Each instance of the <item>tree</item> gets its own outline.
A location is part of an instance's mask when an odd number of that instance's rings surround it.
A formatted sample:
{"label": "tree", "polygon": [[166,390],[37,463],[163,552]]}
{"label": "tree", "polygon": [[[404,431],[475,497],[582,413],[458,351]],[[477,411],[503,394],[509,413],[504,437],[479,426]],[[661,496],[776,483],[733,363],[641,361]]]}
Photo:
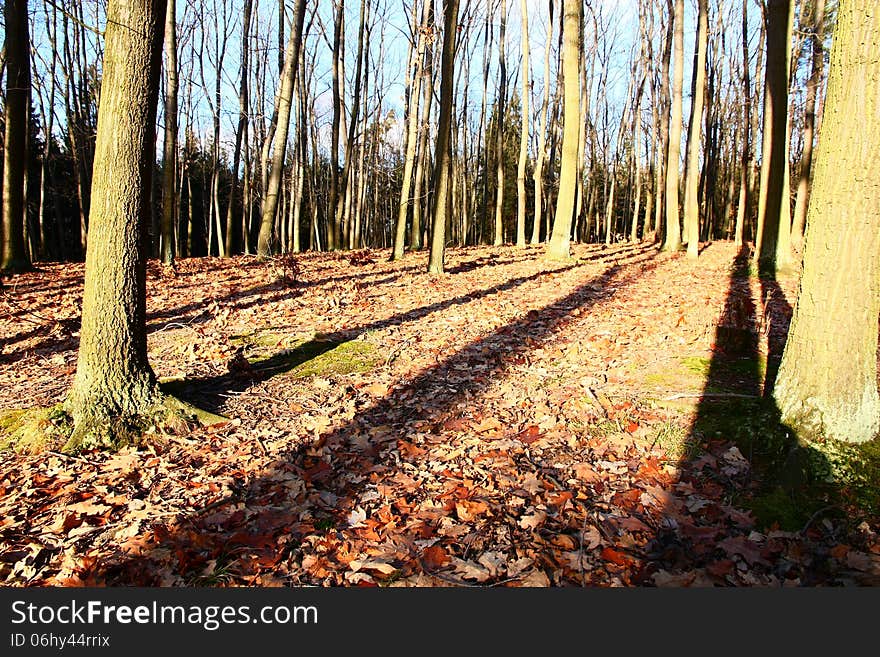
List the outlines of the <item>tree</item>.
{"label": "tree", "polygon": [[801,251],[809,198],[809,186],[812,169],[813,144],[816,124],[816,103],[824,65],[824,50],[823,46],[825,11],[825,0],[814,0],[813,13],[813,33],[811,38],[812,58],[810,78],[807,82],[803,138],[804,142],[792,230],[792,245],[796,250]]}
{"label": "tree", "polygon": [[[250,36],[253,0],[244,0],[242,22],[242,42],[240,66],[239,105],[239,115],[235,135],[235,146],[233,150],[232,182],[227,206],[225,254],[232,256],[234,245],[234,220],[233,222],[239,168],[241,157],[242,143],[247,126],[248,116],[249,90],[248,79],[250,74],[249,65],[250,48],[248,43]],[[246,221],[243,216],[242,221],[246,227]]]}
{"label": "tree", "polygon": [[272,238],[280,191],[292,107],[294,82],[300,58],[299,54],[301,45],[305,11],[305,0],[297,0],[294,9],[294,23],[286,46],[284,63],[278,95],[278,115],[272,164],[267,183],[261,223],[258,240],[257,254],[262,258],[270,255],[272,248]]}
{"label": "tree", "polygon": [[3,181],[2,240],[2,254],[0,258],[0,271],[21,272],[31,268],[25,245],[24,234],[27,158],[27,143],[29,116],[30,78],[30,47],[27,5],[27,0],[6,0],[4,7],[4,14],[6,34],[6,69],[5,126],[3,164]]}
{"label": "tree", "polygon": [[694,59],[694,67],[692,83],[692,97],[687,146],[687,164],[685,173],[684,216],[685,231],[688,243],[687,254],[688,258],[697,258],[699,250],[699,204],[698,193],[700,177],[699,159],[703,118],[703,101],[705,86],[706,55],[708,34],[708,0],[698,0],[698,26]]}
{"label": "tree", "polygon": [[786,183],[786,172],[788,129],[788,95],[793,7],[790,0],[768,0],[766,13],[767,49],[764,89],[764,132],[762,150],[761,185],[759,204],[759,233],[756,251],[761,269],[774,273],[790,264],[789,244],[790,224],[789,196]]}
{"label": "tree", "polygon": [[521,14],[522,84],[522,99],[521,103],[522,111],[520,146],[517,174],[518,203],[517,208],[516,245],[523,248],[526,244],[525,225],[526,203],[526,167],[528,156],[529,117],[529,47],[528,24],[528,4],[526,0],[521,0],[520,7]]}
{"label": "tree", "polygon": [[[405,253],[406,221],[410,204],[410,196],[418,139],[418,125],[420,90],[422,79],[422,62],[428,36],[429,15],[423,15],[421,26],[418,22],[418,4],[413,4],[413,18],[416,43],[413,49],[413,59],[408,70],[414,71],[408,89],[408,107],[406,121],[406,144],[402,184],[391,259],[396,260],[401,259]],[[433,11],[433,3],[428,0],[422,5],[425,12]]]}
{"label": "tree", "polygon": [[675,0],[673,19],[674,31],[673,47],[674,55],[674,67],[668,148],[666,162],[666,185],[665,189],[666,209],[666,232],[663,249],[667,251],[678,251],[681,246],[681,233],[679,207],[679,170],[681,142],[683,67],[684,0]]}
{"label": "tree", "polygon": [[579,66],[580,40],[580,20],[581,4],[580,0],[563,0],[563,64],[564,110],[562,152],[558,194],[552,232],[547,248],[547,256],[552,259],[563,259],[570,257],[570,242],[571,226],[575,203],[577,180],[577,167],[580,113]]}
{"label": "tree", "polygon": [[120,429],[139,424],[156,411],[163,401],[147,357],[146,320],[146,255],[148,246],[145,227],[149,225],[151,181],[155,147],[155,128],[166,5],[165,0],[112,0],[108,3],[102,90],[91,194],[90,234],[83,295],[82,322],[76,374],[66,404],[75,426],[69,446],[78,446],[89,440],[107,441]]}
{"label": "tree", "polygon": [[501,0],[501,12],[499,42],[499,87],[498,98],[496,102],[498,121],[496,135],[496,195],[493,245],[498,246],[503,243],[503,219],[505,178],[504,163],[504,139],[505,109],[507,89],[506,55],[505,56],[506,34],[507,8],[506,0]]}
{"label": "tree", "polygon": [[830,62],[826,106],[816,160],[814,183],[808,214],[806,240],[800,290],[774,393],[783,420],[803,439],[822,437],[860,443],[874,438],[880,430],[880,402],[877,386],[878,315],[880,311],[880,189],[872,175],[880,166],[880,136],[875,118],[880,114],[880,15],[873,0],[841,0]]}
{"label": "tree", "polygon": [[449,183],[451,128],[454,91],[454,65],[458,17],[458,0],[446,0],[444,6],[444,34],[441,58],[441,81],[439,119],[435,149],[434,201],[432,223],[432,238],[430,250],[428,272],[438,274],[444,272],[444,267],[446,224],[450,202]]}
{"label": "tree", "polygon": [[741,126],[742,132],[739,191],[734,237],[736,247],[741,248],[744,243],[744,231],[750,197],[749,190],[749,174],[752,164],[752,143],[749,123],[751,115],[751,89],[748,50],[748,0],[743,0],[742,5],[742,89],[743,97],[742,120]]}
{"label": "tree", "polygon": [[550,97],[550,54],[553,32],[554,1],[549,0],[548,7],[547,33],[544,48],[543,100],[540,112],[541,119],[539,130],[537,156],[535,167],[533,174],[535,207],[532,233],[530,243],[536,246],[540,241],[540,229],[543,218],[543,171],[546,149],[547,116]]}
{"label": "tree", "polygon": [[176,19],[176,0],[167,0],[165,33],[166,77],[165,128],[163,151],[162,208],[161,229],[161,258],[163,263],[172,263],[174,255],[174,233],[176,201],[176,177],[178,90]]}

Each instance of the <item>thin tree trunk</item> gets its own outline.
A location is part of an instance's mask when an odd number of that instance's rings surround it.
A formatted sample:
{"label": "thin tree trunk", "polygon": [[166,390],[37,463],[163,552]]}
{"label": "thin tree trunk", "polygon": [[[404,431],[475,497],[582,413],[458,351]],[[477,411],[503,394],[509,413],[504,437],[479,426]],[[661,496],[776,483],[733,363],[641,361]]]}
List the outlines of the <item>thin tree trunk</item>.
{"label": "thin tree trunk", "polygon": [[496,191],[493,245],[498,246],[504,242],[503,229],[503,214],[505,177],[504,164],[504,128],[506,121],[506,106],[507,82],[506,59],[505,49],[506,43],[507,0],[501,0],[499,43],[499,86],[498,97],[496,101],[496,142],[495,146],[496,168]]}
{"label": "thin tree trunk", "polygon": [[521,39],[522,98],[521,103],[522,113],[519,156],[517,174],[518,203],[516,235],[516,246],[525,248],[526,242],[525,226],[526,214],[526,167],[528,156],[529,123],[530,111],[529,103],[530,83],[529,53],[528,10],[528,0],[521,0],[520,4],[521,20]]}
{"label": "thin tree trunk", "polygon": [[176,30],[176,0],[167,0],[165,31],[166,81],[165,128],[163,151],[162,211],[161,224],[161,247],[160,251],[162,262],[168,264],[174,263],[174,231],[176,212],[176,163],[177,159],[178,107],[177,43]]}
{"label": "thin tree trunk", "polygon": [[669,141],[666,162],[666,187],[665,191],[666,209],[666,235],[663,247],[665,251],[678,251],[681,247],[681,235],[679,205],[679,175],[682,120],[682,100],[684,49],[683,45],[684,25],[684,0],[675,0],[673,49],[674,53],[674,68],[670,117]]}
{"label": "thin tree trunk", "polygon": [[278,116],[271,170],[267,184],[258,240],[257,256],[266,257],[271,254],[274,223],[278,206],[278,197],[280,192],[289,126],[292,106],[293,88],[299,62],[299,55],[302,39],[305,9],[305,0],[296,0],[294,8],[294,20],[286,48],[283,74],[281,78],[278,96]]}
{"label": "thin tree trunk", "polygon": [[700,205],[698,195],[700,174],[699,163],[703,117],[703,104],[705,92],[706,72],[706,56],[708,33],[708,0],[698,0],[698,25],[694,61],[691,109],[687,142],[687,163],[685,173],[684,212],[685,236],[688,244],[687,257],[693,259],[698,258],[700,233]]}
{"label": "thin tree trunk", "polygon": [[444,36],[441,57],[441,83],[439,117],[435,156],[435,190],[432,221],[433,227],[428,269],[429,273],[440,274],[444,272],[446,226],[450,202],[449,195],[450,143],[454,90],[454,65],[458,19],[458,0],[446,0],[444,7]]}
{"label": "thin tree trunk", "polygon": [[806,86],[805,112],[803,138],[804,142],[792,230],[792,246],[796,252],[801,252],[803,247],[803,238],[809,201],[809,190],[813,161],[813,146],[816,124],[816,102],[823,72],[824,64],[823,40],[824,36],[825,0],[814,0],[813,13],[813,33],[811,39],[812,57],[811,74]]}
{"label": "thin tree trunk", "polygon": [[544,213],[543,197],[544,193],[543,184],[543,171],[546,148],[546,138],[550,92],[550,54],[553,32],[554,1],[549,0],[549,13],[546,39],[544,47],[544,75],[543,79],[544,91],[541,113],[541,118],[537,156],[533,178],[534,184],[535,209],[532,233],[530,241],[532,245],[540,244],[541,224]]}

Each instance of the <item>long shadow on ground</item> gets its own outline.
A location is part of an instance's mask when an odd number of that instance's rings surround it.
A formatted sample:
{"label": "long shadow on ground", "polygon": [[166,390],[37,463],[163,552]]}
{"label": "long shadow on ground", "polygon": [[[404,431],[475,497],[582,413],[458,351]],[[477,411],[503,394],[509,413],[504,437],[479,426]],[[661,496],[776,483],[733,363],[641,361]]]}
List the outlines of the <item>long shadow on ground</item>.
{"label": "long shadow on ground", "polygon": [[[506,377],[508,368],[565,331],[575,316],[606,302],[651,267],[652,253],[632,258],[628,265],[614,265],[562,298],[474,342],[357,413],[351,421],[320,436],[316,444],[302,446],[278,455],[269,471],[237,486],[233,495],[187,517],[172,526],[156,523],[138,555],[121,554],[96,568],[94,577],[112,584],[154,585],[160,582],[160,561],[175,553],[176,574],[191,582],[207,567],[221,562],[236,572],[239,581],[301,557],[301,544],[338,539],[349,518],[364,498],[377,494],[385,480],[404,476],[412,479],[410,499],[399,499],[381,511],[386,515],[429,499],[429,492],[419,487],[417,477],[422,469],[444,466],[421,462],[430,441],[442,440],[441,431],[467,417],[473,404],[497,381]],[[437,533],[446,514],[442,512],[431,521],[419,520],[415,524],[396,528],[394,541],[401,553],[398,566],[403,573],[424,557],[422,541],[435,537],[452,556],[463,557],[492,536],[442,537]],[[514,483],[497,481],[491,495],[501,502],[512,495],[528,495]],[[416,427],[429,432],[422,446],[412,442]],[[310,579],[293,583],[324,583],[320,569]],[[377,543],[392,540],[391,536],[374,535]],[[571,524],[577,528],[581,519],[573,517]],[[519,458],[501,453],[498,458]],[[326,462],[332,456],[334,468]]]}

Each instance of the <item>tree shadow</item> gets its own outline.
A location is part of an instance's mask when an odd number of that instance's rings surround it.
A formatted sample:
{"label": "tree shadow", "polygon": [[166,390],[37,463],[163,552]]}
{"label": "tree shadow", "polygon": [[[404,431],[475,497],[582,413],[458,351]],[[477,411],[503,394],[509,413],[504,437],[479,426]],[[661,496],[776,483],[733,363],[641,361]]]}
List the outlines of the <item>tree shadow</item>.
{"label": "tree shadow", "polygon": [[[135,555],[120,551],[90,574],[97,580],[113,585],[159,585],[162,563],[174,554],[176,576],[191,582],[199,573],[221,562],[238,570],[238,578],[269,570],[285,560],[301,558],[301,545],[337,539],[345,534],[362,501],[383,494],[383,482],[399,477],[409,481],[413,502],[430,500],[431,493],[421,488],[417,479],[422,468],[435,469],[444,465],[424,462],[429,445],[445,440],[443,431],[458,431],[469,419],[474,403],[531,351],[551,342],[571,323],[573,316],[607,302],[650,267],[653,254],[647,254],[626,266],[615,264],[563,297],[471,343],[396,388],[391,393],[360,408],[351,420],[322,433],[316,440],[276,455],[265,472],[248,480],[237,481],[231,494],[168,525],[156,521]],[[441,539],[439,531],[447,513],[439,507],[434,517],[396,528],[393,541],[402,555],[397,566],[403,571],[424,565],[425,539]],[[444,548],[457,557],[467,558],[469,550],[489,537],[474,536],[441,538]],[[530,495],[513,482],[496,481],[496,494],[503,499],[513,495]],[[383,521],[409,504],[402,497],[377,511]],[[377,543],[387,544],[392,538],[373,530],[378,520],[364,518]],[[512,428],[504,434],[514,439],[522,433]],[[421,430],[424,439],[420,443],[412,437]],[[291,583],[323,583],[319,574],[312,581]],[[385,323],[404,320],[390,317]]]}
{"label": "tree shadow", "polygon": [[[668,521],[655,537],[653,550],[660,557],[657,564],[673,570],[686,564],[692,571],[713,572],[713,584],[738,583],[732,572],[751,570],[775,577],[781,586],[787,580],[804,586],[836,581],[829,563],[828,547],[838,542],[818,520],[841,515],[840,488],[825,478],[831,467],[824,453],[799,441],[784,423],[772,396],[792,313],[776,278],[767,274],[759,279],[759,313],[749,285],[752,266],[747,252],[742,251],[733,262],[724,309],[718,322],[704,386],[677,465],[679,488],[688,492],[674,499],[663,511]],[[693,493],[708,500],[726,499],[736,503],[736,509],[709,504],[686,508],[681,498],[694,499]],[[792,541],[797,542],[796,558],[785,558]],[[762,348],[762,337],[766,337],[766,349]]]}
{"label": "tree shadow", "polygon": [[167,392],[211,412],[220,413],[229,395],[241,392],[260,381],[290,372],[299,366],[335,348],[369,332],[417,321],[432,314],[511,290],[549,275],[561,273],[577,266],[573,264],[559,268],[544,270],[528,275],[511,278],[501,284],[478,290],[423,306],[382,319],[345,330],[323,335],[294,348],[280,351],[267,359],[252,363],[237,361],[239,366],[228,373],[213,377],[191,378],[164,384]]}

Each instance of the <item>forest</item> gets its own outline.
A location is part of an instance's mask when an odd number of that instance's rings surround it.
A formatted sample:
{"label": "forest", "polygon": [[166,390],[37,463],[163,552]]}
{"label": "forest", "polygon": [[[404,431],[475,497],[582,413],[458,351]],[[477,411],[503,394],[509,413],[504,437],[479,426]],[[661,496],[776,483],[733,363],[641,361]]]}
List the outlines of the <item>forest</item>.
{"label": "forest", "polygon": [[880,15],[872,0],[211,0],[5,0],[2,56],[0,289],[0,584],[6,586],[643,587],[880,586],[880,185]]}

